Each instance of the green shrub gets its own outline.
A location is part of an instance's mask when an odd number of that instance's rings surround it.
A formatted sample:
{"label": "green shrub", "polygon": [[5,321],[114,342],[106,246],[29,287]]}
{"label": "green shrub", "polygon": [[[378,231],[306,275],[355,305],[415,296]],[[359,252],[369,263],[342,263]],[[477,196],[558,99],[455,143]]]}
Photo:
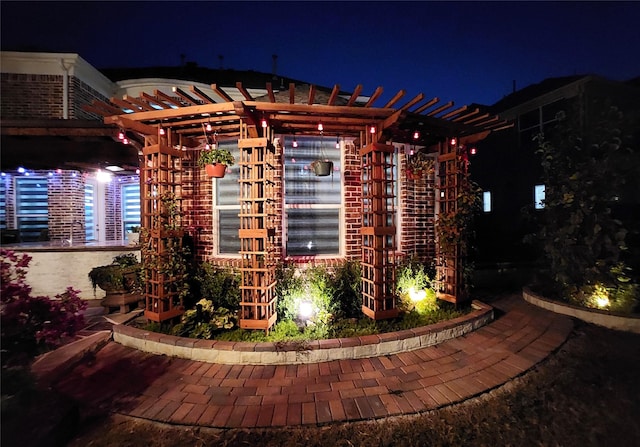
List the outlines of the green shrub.
{"label": "green shrub", "polygon": [[172,330],[173,335],[193,338],[206,339],[211,339],[220,331],[233,329],[237,323],[237,319],[234,313],[228,309],[223,307],[216,308],[211,300],[201,299],[196,305],[195,309],[187,310],[181,317],[180,323],[174,326]]}
{"label": "green shrub", "polygon": [[[420,313],[432,312],[438,310],[438,303],[434,289],[432,284],[434,275],[432,266],[426,265],[416,258],[408,258],[397,267],[396,274],[396,293],[398,297],[398,306],[402,311],[407,312],[414,310]],[[425,297],[417,301],[412,301],[412,294],[421,293],[424,289]]]}
{"label": "green shrub", "polygon": [[241,279],[239,274],[232,269],[219,267],[207,262],[203,262],[198,268],[194,277],[199,293],[199,297],[206,299],[211,300],[215,308],[222,307],[234,311],[238,310],[241,297],[240,288]]}
{"label": "green shrub", "polygon": [[362,316],[362,290],[361,269],[360,262],[355,260],[347,260],[336,267],[331,278],[331,284],[332,294],[337,306],[337,314],[342,318],[357,318]]}

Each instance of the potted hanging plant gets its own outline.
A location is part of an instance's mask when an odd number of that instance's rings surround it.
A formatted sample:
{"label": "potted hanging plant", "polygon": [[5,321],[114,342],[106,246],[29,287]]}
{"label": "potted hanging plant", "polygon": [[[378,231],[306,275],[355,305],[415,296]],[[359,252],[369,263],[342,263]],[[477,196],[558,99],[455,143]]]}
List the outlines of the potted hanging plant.
{"label": "potted hanging plant", "polygon": [[205,149],[201,151],[198,161],[199,166],[204,167],[208,176],[218,178],[224,177],[227,167],[231,166],[235,163],[235,159],[229,150],[214,147],[210,149]]}
{"label": "potted hanging plant", "polygon": [[333,162],[328,160],[314,160],[310,165],[311,170],[313,171],[316,176],[327,176],[331,174],[333,170]]}

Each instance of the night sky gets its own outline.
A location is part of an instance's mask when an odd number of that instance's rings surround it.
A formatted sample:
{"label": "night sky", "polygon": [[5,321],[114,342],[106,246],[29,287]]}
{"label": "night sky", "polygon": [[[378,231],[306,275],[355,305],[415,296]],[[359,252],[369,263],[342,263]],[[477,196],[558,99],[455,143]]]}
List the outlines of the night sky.
{"label": "night sky", "polygon": [[550,77],[584,74],[596,74],[615,80],[627,80],[640,75],[640,2],[387,2],[365,1],[343,2],[212,2],[125,2],[121,1],[99,2],[15,2],[3,0],[0,5],[2,50],[26,49],[77,53],[97,68],[160,66],[178,66],[183,58],[209,68],[222,67],[239,70],[272,71],[272,55],[276,53],[278,74],[322,86],[340,85],[343,90],[352,91],[357,84],[363,84],[363,94],[370,95],[378,85],[384,87],[384,95],[375,105],[381,105],[402,88],[407,92],[400,104],[420,93],[459,105],[474,103],[493,104],[512,91],[514,80],[518,89]]}

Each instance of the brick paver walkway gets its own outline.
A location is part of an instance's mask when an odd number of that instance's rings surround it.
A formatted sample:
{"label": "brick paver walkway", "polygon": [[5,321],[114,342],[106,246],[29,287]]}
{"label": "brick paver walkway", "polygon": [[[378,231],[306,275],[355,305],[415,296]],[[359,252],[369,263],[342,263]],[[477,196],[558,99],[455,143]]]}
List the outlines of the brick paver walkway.
{"label": "brick paver walkway", "polygon": [[367,359],[339,360],[313,364],[262,366],[212,364],[147,354],[112,342],[97,353],[96,358],[75,368],[56,388],[80,401],[84,411],[112,411],[150,420],[181,424],[232,428],[271,427],[353,421],[419,413],[466,400],[495,388],[522,374],[545,358],[565,341],[572,328],[572,320],[526,303],[520,296],[512,296],[491,304],[499,309],[496,321],[466,336],[444,342],[438,345],[409,352]]}

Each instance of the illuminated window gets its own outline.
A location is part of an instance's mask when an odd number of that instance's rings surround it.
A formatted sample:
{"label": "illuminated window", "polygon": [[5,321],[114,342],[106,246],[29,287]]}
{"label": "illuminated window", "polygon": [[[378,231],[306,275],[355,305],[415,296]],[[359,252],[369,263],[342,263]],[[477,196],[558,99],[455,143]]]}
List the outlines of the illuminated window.
{"label": "illuminated window", "polygon": [[6,214],[6,202],[7,196],[6,192],[5,177],[0,178],[0,229],[7,229]]}
{"label": "illuminated window", "polygon": [[[239,194],[240,192],[238,180],[239,172],[239,166],[237,162],[226,169],[229,171],[223,178],[218,178],[214,179],[214,228],[219,229],[213,233],[218,238],[215,242],[217,254],[232,255],[239,255],[240,247],[239,232],[240,224],[239,211],[240,213]],[[219,141],[219,147],[229,150],[234,157],[236,161],[239,160],[239,151],[236,141]]]}
{"label": "illuminated window", "polygon": [[[131,231],[131,227],[141,225],[140,187],[139,183],[122,184],[122,209],[124,233]],[[88,220],[88,214],[86,218]]]}
{"label": "illuminated window", "polygon": [[534,203],[535,209],[543,209],[545,206],[544,202],[545,198],[545,185],[535,185],[534,188]]}
{"label": "illuminated window", "polygon": [[491,196],[491,192],[489,191],[484,191],[483,194],[483,212],[488,213],[492,211]]}
{"label": "illuminated window", "polygon": [[15,178],[16,198],[16,215],[17,229],[19,229],[22,241],[38,241],[43,233],[48,229],[48,185],[46,177],[40,177],[26,176]]}
{"label": "illuminated window", "polygon": [[[286,247],[287,255],[293,256],[316,255],[339,255],[342,226],[340,224],[342,209],[341,150],[335,147],[335,137],[302,137],[297,138],[298,148],[285,147],[285,195],[286,227]],[[328,176],[316,177],[309,166],[315,159],[327,159],[333,162],[333,173]]]}

